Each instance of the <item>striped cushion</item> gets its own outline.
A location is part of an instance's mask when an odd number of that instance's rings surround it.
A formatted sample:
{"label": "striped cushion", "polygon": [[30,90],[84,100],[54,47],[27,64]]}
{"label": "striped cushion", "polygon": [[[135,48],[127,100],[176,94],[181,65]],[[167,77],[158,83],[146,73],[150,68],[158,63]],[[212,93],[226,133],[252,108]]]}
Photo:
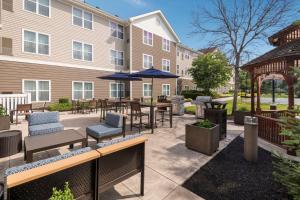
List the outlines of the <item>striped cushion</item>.
{"label": "striped cushion", "polygon": [[31,113],[28,118],[28,122],[29,126],[42,124],[55,123],[59,122],[59,112],[34,112],[36,113]]}
{"label": "striped cushion", "polygon": [[144,134],[134,134],[130,135],[127,135],[124,137],[117,138],[107,141],[102,142],[97,144],[97,146],[98,148],[102,148],[110,145],[118,143],[132,139],[138,137],[142,136]]}

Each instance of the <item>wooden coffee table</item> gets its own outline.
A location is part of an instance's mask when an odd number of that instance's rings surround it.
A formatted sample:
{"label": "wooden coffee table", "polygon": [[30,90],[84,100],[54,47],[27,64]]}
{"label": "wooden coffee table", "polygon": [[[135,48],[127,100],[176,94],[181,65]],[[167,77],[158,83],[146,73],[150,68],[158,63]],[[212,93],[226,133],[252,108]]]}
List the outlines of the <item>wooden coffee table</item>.
{"label": "wooden coffee table", "polygon": [[28,163],[33,161],[33,153],[39,152],[51,149],[68,145],[70,145],[70,148],[73,148],[73,144],[81,142],[82,143],[82,147],[86,147],[87,145],[87,137],[72,129],[68,129],[70,130],[64,130],[60,132],[43,135],[32,136],[28,136],[24,138],[24,158],[26,161]]}

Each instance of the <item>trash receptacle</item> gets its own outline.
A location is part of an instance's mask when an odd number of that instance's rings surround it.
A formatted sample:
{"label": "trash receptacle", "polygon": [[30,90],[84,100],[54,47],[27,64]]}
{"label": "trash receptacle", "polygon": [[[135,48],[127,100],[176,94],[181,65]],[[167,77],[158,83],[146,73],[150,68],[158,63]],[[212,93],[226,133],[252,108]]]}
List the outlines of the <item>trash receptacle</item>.
{"label": "trash receptacle", "polygon": [[244,119],[244,158],[248,161],[252,162],[256,162],[257,160],[258,144],[258,122],[256,117],[246,116]]}
{"label": "trash receptacle", "polygon": [[227,103],[214,101],[215,102],[205,102],[205,107],[206,107],[204,111],[204,118],[207,119],[213,123],[221,125],[220,126],[220,132],[219,137],[220,135],[220,140],[226,138],[227,132],[227,113],[226,104]]}
{"label": "trash receptacle", "polygon": [[175,115],[184,115],[184,97],[182,96],[173,96],[171,100],[173,107],[172,113]]}
{"label": "trash receptacle", "polygon": [[204,112],[205,106],[205,102],[210,102],[212,101],[212,97],[208,96],[197,96],[196,100],[191,103],[196,105],[196,113],[195,111],[196,118],[204,118]]}

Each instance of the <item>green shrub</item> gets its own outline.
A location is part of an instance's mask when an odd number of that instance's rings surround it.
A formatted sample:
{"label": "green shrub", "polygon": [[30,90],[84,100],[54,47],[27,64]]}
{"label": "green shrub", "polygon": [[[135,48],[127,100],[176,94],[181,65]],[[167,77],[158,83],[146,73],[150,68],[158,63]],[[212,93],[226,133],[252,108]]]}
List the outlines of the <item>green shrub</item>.
{"label": "green shrub", "polygon": [[58,190],[55,188],[53,188],[52,195],[49,200],[74,200],[74,197],[71,190],[70,190],[68,182],[66,182],[64,188],[63,192],[62,190]]}
{"label": "green shrub", "polygon": [[209,129],[215,126],[212,122],[206,119],[204,120],[202,120],[195,123],[194,125],[202,128],[208,128]]}
{"label": "green shrub", "polygon": [[197,96],[205,96],[203,92],[202,91],[192,90],[185,90],[184,92],[183,90],[181,94],[184,96],[185,99],[191,99],[195,100]]}
{"label": "green shrub", "polygon": [[192,106],[188,106],[183,109],[185,109],[185,113],[188,114],[193,114],[194,115],[196,111],[196,106],[194,105],[190,105]]}
{"label": "green shrub", "polygon": [[186,102],[192,102],[192,99],[191,98],[187,98],[183,100]]}
{"label": "green shrub", "polygon": [[64,104],[69,103],[69,98],[65,97],[61,98],[59,98],[59,103]]}
{"label": "green shrub", "polygon": [[48,110],[51,111],[61,111],[59,112],[66,111],[70,111],[72,108],[72,104],[70,103],[53,103],[55,104],[51,104],[48,106]]}
{"label": "green shrub", "polygon": [[246,112],[250,111],[247,107],[243,106],[239,108],[238,111]]}
{"label": "green shrub", "polygon": [[0,107],[0,117],[2,117],[6,116],[6,111],[1,105]]}

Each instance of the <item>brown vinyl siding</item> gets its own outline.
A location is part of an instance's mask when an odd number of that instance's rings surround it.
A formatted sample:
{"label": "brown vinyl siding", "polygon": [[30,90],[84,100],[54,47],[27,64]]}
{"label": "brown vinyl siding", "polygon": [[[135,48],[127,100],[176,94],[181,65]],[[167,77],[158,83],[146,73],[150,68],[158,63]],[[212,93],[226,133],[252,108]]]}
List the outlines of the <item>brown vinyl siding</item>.
{"label": "brown vinyl siding", "polygon": [[109,83],[114,81],[109,81],[101,80],[95,77],[104,76],[102,75],[111,74],[111,72],[107,72],[95,70],[91,70],[65,67],[34,64],[23,63],[3,61],[0,61],[0,93],[5,92],[22,93],[22,79],[45,80],[51,80],[51,102],[57,102],[60,97],[68,97],[70,100],[72,97],[72,81],[90,81],[94,83],[94,98],[109,98]]}

